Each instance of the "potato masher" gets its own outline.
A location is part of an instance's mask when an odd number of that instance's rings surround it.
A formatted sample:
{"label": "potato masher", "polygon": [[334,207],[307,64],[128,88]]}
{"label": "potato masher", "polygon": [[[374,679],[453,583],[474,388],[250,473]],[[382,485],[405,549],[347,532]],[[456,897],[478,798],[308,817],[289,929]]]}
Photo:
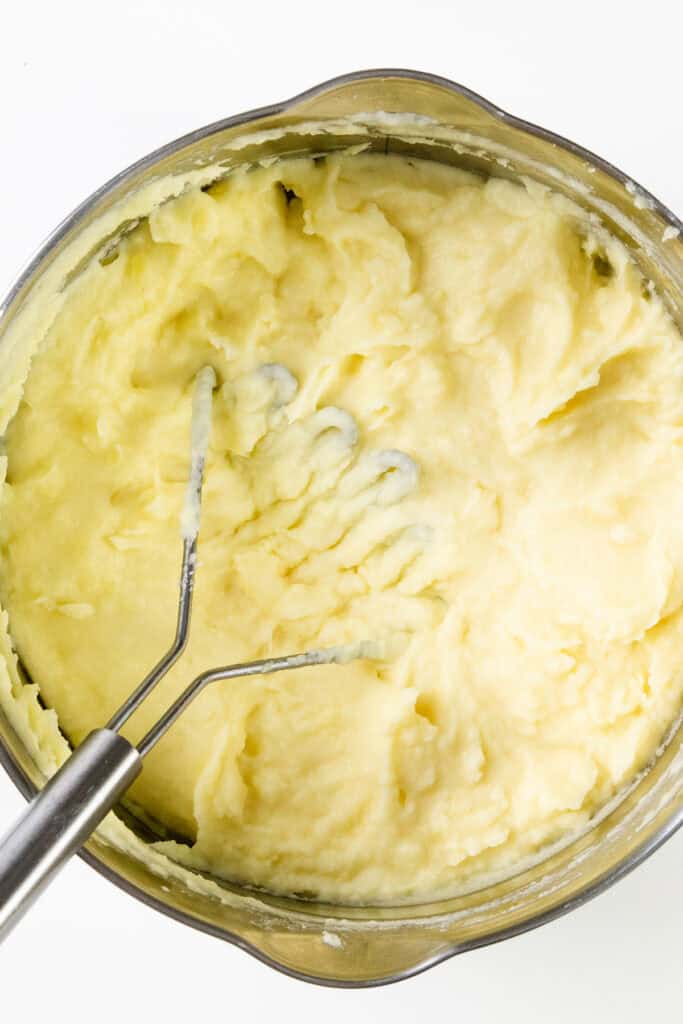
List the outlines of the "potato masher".
{"label": "potato masher", "polygon": [[13,828],[0,842],[0,941],[7,935],[68,858],[77,851],[142,770],[142,760],[194,698],[208,685],[219,680],[271,673],[314,665],[347,662],[354,659],[375,656],[373,643],[354,644],[208,669],[195,678],[136,746],[130,743],[118,731],[180,657],[187,644],[196,565],[203,471],[210,430],[212,395],[217,380],[213,368],[206,366],[197,375],[193,402],[190,471],[181,520],[182,554],[176,634],[169,649],[104,727],[92,731],[28,806]]}

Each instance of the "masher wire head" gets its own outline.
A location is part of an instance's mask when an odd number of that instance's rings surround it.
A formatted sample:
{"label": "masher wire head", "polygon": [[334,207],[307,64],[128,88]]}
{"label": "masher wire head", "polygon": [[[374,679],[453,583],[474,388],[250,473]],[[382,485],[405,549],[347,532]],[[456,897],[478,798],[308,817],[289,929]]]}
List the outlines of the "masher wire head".
{"label": "masher wire head", "polygon": [[[181,518],[182,557],[179,585],[178,611],[175,635],[171,646],[107,723],[107,729],[118,731],[180,657],[188,642],[197,558],[197,543],[200,524],[201,502],[205,463],[210,435],[213,392],[216,386],[216,374],[212,367],[206,365],[197,373],[192,406],[190,468]],[[286,656],[259,660],[209,669],[197,676],[138,743],[137,750],[143,756],[154,746],[196,696],[209,684],[220,680],[266,674],[320,664],[343,664],[357,658],[375,658],[380,656],[378,645],[371,643],[358,643]]]}

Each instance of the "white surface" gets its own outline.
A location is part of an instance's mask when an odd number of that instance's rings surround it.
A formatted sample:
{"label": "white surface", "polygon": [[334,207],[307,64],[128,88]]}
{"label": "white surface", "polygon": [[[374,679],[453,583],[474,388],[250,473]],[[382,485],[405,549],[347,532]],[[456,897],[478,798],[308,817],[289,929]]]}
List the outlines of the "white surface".
{"label": "white surface", "polygon": [[[48,231],[79,201],[120,168],[177,135],[217,118],[286,97],[335,74],[364,67],[401,66],[431,71],[459,80],[507,109],[573,138],[615,162],[679,213],[683,210],[680,121],[680,5],[671,0],[653,0],[629,17],[632,5],[612,0],[559,6],[546,2],[437,3],[395,0],[355,3],[253,2],[233,8],[227,0],[118,0],[114,3],[44,2],[7,4],[0,36],[0,105],[2,120],[0,285],[3,289]],[[313,988],[280,976],[233,948],[178,925],[126,897],[79,862],[71,864],[30,917],[0,950],[0,1014],[6,1019],[72,1021],[162,1020],[166,1022],[212,1019],[327,1021],[411,1021],[437,1015],[468,1022],[641,1022],[643,1018],[677,1019],[680,990],[678,960],[683,835],[679,835],[629,878],[585,908],[530,935],[456,959],[404,984],[374,991],[342,992]],[[7,779],[0,774],[0,828],[4,828],[23,804]]]}

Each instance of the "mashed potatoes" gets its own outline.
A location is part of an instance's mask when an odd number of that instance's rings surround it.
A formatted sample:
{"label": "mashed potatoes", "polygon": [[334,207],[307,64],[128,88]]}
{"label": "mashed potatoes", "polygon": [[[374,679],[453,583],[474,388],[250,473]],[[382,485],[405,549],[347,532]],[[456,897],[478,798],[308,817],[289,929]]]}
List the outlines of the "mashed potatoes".
{"label": "mashed potatoes", "polygon": [[346,900],[398,897],[453,888],[482,871],[506,869],[585,821],[647,762],[679,707],[683,688],[683,347],[677,331],[616,242],[589,236],[560,199],[542,190],[395,157],[357,156],[291,161],[230,178],[167,203],[78,278],[33,363],[22,404],[7,433],[8,468],[0,512],[1,591],[17,651],[72,742],[104,722],[168,646],[174,627],[193,377],[208,362],[220,377],[208,460],[192,638],[187,654],[131,722],[128,736],[139,737],[194,674],[211,665],[360,640],[385,641],[393,656],[214,686],[203,693],[150,756],[132,794],[159,822],[194,845],[164,843],[174,857],[224,876],[282,890]]}

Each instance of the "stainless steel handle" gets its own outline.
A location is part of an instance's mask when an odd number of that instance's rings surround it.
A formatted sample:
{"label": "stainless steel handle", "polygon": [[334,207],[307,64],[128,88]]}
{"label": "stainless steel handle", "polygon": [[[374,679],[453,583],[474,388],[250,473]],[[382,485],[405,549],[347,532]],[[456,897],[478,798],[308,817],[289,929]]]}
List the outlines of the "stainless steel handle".
{"label": "stainless steel handle", "polygon": [[142,759],[137,749],[117,733],[109,729],[99,729],[91,733],[33,800],[13,828],[0,842],[0,942],[7,935],[66,861],[76,852],[141,771]]}

